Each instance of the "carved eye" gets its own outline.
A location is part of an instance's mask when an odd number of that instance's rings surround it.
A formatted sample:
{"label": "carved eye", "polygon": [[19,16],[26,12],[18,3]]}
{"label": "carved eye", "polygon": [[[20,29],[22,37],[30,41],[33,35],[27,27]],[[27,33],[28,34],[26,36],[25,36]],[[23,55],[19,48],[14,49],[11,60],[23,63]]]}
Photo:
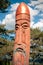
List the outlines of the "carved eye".
{"label": "carved eye", "polygon": [[22,27],[25,29],[29,28],[28,27],[27,23],[26,25],[25,23]]}
{"label": "carved eye", "polygon": [[17,30],[19,29],[19,25],[17,23],[15,26],[16,31]]}
{"label": "carved eye", "polygon": [[17,31],[19,27],[17,26],[15,28]]}

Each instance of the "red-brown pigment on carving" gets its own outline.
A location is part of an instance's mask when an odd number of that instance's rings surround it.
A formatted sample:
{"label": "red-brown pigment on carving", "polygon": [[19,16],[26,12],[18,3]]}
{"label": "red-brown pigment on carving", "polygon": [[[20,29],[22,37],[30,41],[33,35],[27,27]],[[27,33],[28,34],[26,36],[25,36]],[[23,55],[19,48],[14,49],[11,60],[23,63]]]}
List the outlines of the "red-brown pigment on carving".
{"label": "red-brown pigment on carving", "polygon": [[22,2],[18,7],[16,13],[16,20],[15,29],[16,35],[14,44],[14,48],[13,59],[13,65],[29,65],[29,61],[30,51],[30,12],[28,6],[24,3]]}

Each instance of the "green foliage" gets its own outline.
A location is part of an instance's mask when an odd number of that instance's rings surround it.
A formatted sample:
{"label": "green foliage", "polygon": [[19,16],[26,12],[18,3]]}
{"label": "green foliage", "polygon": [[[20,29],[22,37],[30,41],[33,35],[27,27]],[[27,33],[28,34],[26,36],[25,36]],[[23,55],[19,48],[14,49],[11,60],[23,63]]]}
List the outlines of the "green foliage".
{"label": "green foliage", "polygon": [[0,10],[3,12],[5,12],[5,9],[10,5],[10,1],[8,0],[0,0]]}
{"label": "green foliage", "polygon": [[37,29],[31,29],[31,37],[32,39],[37,38],[39,38],[39,36],[41,32],[40,30],[36,28]]}
{"label": "green foliage", "polygon": [[[42,46],[43,44],[43,31],[40,31],[40,30],[36,28],[37,29],[31,29],[31,43],[32,43],[33,47],[30,49],[32,49],[32,53],[30,53],[30,57],[34,58],[33,59],[33,65],[35,65],[34,59],[37,58],[39,53],[42,52],[43,52],[43,51],[40,46]],[[7,53],[11,53],[11,51],[13,51],[14,40],[12,41],[13,40],[9,41],[3,38],[0,38],[0,42],[5,42],[3,43],[7,44],[2,46],[4,47],[0,48],[1,51],[0,52],[1,53],[0,56],[2,56]],[[15,31],[13,30],[7,30],[3,27],[5,26],[0,26],[0,32],[1,34],[5,34],[9,33],[7,34],[11,33],[15,33]],[[36,46],[33,45],[35,42],[36,44]],[[37,47],[37,45],[38,45],[38,46]]]}
{"label": "green foliage", "polygon": [[0,35],[2,33],[3,34],[12,33],[16,32],[13,30],[7,30],[3,27],[5,27],[5,25],[0,25]]}

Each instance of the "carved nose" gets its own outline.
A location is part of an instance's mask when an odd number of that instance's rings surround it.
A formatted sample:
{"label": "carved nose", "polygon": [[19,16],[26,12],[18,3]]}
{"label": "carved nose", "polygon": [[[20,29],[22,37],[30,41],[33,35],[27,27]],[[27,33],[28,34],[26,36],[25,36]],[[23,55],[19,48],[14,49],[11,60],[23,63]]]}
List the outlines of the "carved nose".
{"label": "carved nose", "polygon": [[20,27],[18,35],[19,35],[18,38],[18,42],[20,46],[22,42],[23,33],[22,35],[22,28]]}
{"label": "carved nose", "polygon": [[15,42],[19,45],[21,45],[21,43],[24,43],[25,39],[25,33],[23,33],[23,29],[20,27],[18,31],[17,33],[16,31],[16,35]]}
{"label": "carved nose", "polygon": [[22,41],[22,29],[20,27],[17,33],[16,31],[15,43],[18,43],[16,44],[21,45]]}

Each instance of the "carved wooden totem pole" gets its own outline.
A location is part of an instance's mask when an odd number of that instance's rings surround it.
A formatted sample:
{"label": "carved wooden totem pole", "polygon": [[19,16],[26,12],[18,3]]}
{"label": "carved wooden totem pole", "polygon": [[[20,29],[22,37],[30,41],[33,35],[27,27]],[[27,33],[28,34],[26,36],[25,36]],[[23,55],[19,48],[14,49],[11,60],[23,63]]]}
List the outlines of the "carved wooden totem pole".
{"label": "carved wooden totem pole", "polygon": [[28,6],[24,3],[22,2],[18,7],[16,13],[16,21],[15,28],[16,34],[14,46],[13,61],[13,65],[29,65],[29,61],[30,51],[30,12]]}

